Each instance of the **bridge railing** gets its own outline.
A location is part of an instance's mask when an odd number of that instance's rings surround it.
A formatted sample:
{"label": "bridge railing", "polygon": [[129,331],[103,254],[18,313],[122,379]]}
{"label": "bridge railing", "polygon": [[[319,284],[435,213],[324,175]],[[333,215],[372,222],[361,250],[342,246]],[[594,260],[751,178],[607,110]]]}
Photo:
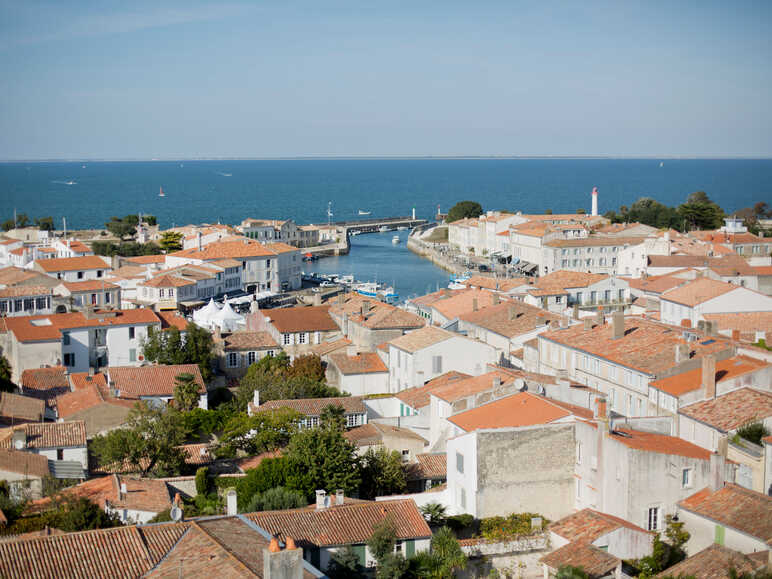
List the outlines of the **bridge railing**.
{"label": "bridge railing", "polygon": [[333,225],[346,226],[373,225],[372,224],[408,221],[425,221],[422,219],[414,219],[409,216],[404,216],[400,217],[375,218],[367,219],[333,222]]}

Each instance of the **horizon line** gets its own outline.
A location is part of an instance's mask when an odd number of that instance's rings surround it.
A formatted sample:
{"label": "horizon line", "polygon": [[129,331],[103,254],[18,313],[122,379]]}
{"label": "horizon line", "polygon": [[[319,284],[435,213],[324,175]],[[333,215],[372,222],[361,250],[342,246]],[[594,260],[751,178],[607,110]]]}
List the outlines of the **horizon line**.
{"label": "horizon line", "polygon": [[584,160],[596,160],[600,159],[613,160],[772,160],[772,155],[697,155],[691,154],[675,155],[638,155],[611,154],[607,155],[316,155],[240,157],[236,156],[166,157],[65,157],[0,159],[2,164],[22,163],[71,162],[75,163],[92,162],[167,162],[220,161],[258,161],[297,160],[494,160],[527,159]]}

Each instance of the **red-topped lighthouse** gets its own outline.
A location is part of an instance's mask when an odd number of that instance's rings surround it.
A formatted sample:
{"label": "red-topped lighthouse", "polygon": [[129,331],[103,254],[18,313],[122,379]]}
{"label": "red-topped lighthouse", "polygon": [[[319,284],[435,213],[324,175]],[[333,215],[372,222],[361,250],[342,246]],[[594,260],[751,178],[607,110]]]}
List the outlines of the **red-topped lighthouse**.
{"label": "red-topped lighthouse", "polygon": [[592,192],[592,208],[591,215],[593,216],[597,216],[598,214],[598,194],[597,187],[593,187]]}

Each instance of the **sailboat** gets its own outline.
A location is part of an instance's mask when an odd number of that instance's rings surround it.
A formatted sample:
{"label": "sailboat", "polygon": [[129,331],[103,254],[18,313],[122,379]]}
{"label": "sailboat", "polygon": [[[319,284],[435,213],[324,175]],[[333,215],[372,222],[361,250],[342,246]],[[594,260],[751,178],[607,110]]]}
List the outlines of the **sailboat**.
{"label": "sailboat", "polygon": [[358,209],[358,215],[363,216],[372,214],[371,213],[371,211],[364,211],[360,209],[359,211]]}
{"label": "sailboat", "polygon": [[165,197],[165,193],[163,191],[162,187],[160,187],[160,191],[158,196],[161,197]]}

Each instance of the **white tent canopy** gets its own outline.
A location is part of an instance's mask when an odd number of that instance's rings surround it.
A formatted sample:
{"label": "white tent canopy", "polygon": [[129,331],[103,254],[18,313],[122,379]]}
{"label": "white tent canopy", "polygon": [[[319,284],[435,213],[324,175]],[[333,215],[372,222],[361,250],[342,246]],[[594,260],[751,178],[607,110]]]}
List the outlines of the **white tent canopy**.
{"label": "white tent canopy", "polygon": [[246,322],[245,317],[237,313],[231,308],[230,304],[226,302],[222,308],[210,320],[212,325],[209,329],[213,329],[214,325],[219,326],[220,330],[227,333],[232,332],[239,328],[239,326],[244,326]]}
{"label": "white tent canopy", "polygon": [[199,326],[211,329],[211,321],[214,316],[220,312],[220,306],[215,303],[213,299],[210,299],[209,303],[197,310],[193,314],[193,321]]}

